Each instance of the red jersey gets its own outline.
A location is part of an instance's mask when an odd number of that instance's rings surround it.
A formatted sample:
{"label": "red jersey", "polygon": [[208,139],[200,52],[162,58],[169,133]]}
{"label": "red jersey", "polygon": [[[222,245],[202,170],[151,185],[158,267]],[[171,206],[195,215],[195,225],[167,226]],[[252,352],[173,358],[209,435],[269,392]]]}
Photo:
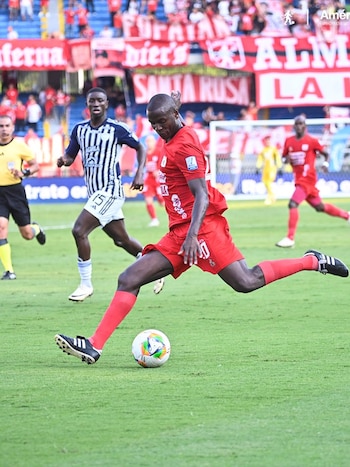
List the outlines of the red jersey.
{"label": "red jersey", "polygon": [[209,179],[209,165],[199,141],[196,132],[191,128],[184,125],[171,140],[163,145],[163,154],[160,163],[160,180],[161,193],[164,199],[166,209],[169,219],[169,228],[185,223],[189,223],[191,219],[194,201],[194,197],[188,185],[188,181],[199,178],[206,178],[209,196],[209,205],[205,216],[223,213],[227,208],[227,204],[225,198],[218,190],[211,186]]}
{"label": "red jersey", "polygon": [[310,185],[315,186],[317,179],[317,173],[315,167],[315,161],[318,152],[324,149],[317,139],[312,137],[308,134],[304,134],[304,136],[299,139],[294,136],[287,138],[284,145],[283,154],[284,157],[288,156],[290,164],[292,165],[295,181],[295,185]]}

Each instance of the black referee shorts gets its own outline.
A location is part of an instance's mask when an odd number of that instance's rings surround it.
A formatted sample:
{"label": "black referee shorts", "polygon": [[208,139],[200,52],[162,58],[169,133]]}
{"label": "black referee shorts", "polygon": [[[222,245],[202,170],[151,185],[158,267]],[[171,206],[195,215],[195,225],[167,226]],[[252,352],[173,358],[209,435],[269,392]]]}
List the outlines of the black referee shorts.
{"label": "black referee shorts", "polygon": [[21,182],[17,184],[5,186],[0,186],[0,217],[6,217],[8,220],[11,214],[16,224],[20,227],[30,224],[30,213],[29,206],[24,187]]}

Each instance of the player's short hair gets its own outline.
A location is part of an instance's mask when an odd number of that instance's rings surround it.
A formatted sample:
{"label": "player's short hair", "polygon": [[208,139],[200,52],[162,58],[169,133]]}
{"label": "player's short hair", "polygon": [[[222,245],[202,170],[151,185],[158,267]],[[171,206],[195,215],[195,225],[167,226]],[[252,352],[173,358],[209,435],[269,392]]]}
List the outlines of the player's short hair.
{"label": "player's short hair", "polygon": [[94,87],[90,89],[89,89],[87,93],[87,96],[92,93],[95,92],[103,93],[108,99],[108,97],[107,93],[104,88],[98,87]]}

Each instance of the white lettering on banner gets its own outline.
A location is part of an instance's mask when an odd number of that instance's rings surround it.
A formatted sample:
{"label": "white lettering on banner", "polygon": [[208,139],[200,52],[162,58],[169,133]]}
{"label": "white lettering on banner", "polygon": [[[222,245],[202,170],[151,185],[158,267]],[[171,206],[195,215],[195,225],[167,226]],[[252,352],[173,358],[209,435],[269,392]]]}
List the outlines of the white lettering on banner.
{"label": "white lettering on banner", "polygon": [[257,76],[257,94],[260,107],[274,107],[285,106],[308,105],[327,105],[331,102],[335,104],[350,105],[350,80],[349,73],[345,72],[322,73],[312,72],[289,74],[277,73],[265,73]]}
{"label": "white lettering on banner", "polygon": [[127,41],[125,44],[125,61],[123,62],[123,66],[133,68],[139,66],[172,66],[187,65],[189,54],[189,43],[178,43],[172,42],[159,45],[155,42],[150,41],[133,43],[132,41]]}
{"label": "white lettering on banner", "polygon": [[306,38],[307,42],[311,45],[311,50],[300,50],[299,39],[294,37],[283,38],[279,40],[284,49],[285,61],[280,60],[275,51],[276,47],[275,43],[276,39],[271,37],[263,37],[255,39],[255,45],[257,46],[256,59],[253,67],[255,71],[261,71],[274,69],[277,70],[281,69],[289,70],[314,69],[334,71],[335,68],[341,69],[350,67],[350,62],[347,51],[349,36],[345,35],[337,35],[331,44],[319,41],[316,36],[310,36]]}
{"label": "white lettering on banner", "polygon": [[[186,24],[176,23],[165,23],[158,21],[151,21],[146,16],[138,15],[136,18],[137,36],[144,39],[148,39],[183,42],[194,42],[209,39],[217,39],[230,36],[230,31],[228,26],[223,17],[218,16],[210,19],[206,17],[198,23],[194,24],[190,22]],[[135,22],[135,17],[127,14],[123,14],[123,32],[126,39],[135,36],[133,29]]]}
{"label": "white lettering on banner", "polygon": [[148,103],[151,95],[165,92],[165,90],[176,89],[181,92],[183,102],[212,102],[242,105],[248,105],[249,101],[249,78],[245,77],[238,78],[230,77],[217,77],[199,76],[187,74],[183,75],[178,74],[167,76],[163,76],[136,74],[133,77],[135,93],[135,99],[137,104]]}
{"label": "white lettering on banner", "polygon": [[65,200],[70,197],[77,200],[87,200],[87,191],[86,186],[82,186],[74,185],[70,188],[64,185],[59,186],[55,184],[45,185],[45,179],[41,179],[43,183],[41,186],[32,186],[29,182],[25,185],[25,189],[27,197],[30,201],[37,200],[47,201],[52,200]]}
{"label": "white lettering on banner", "polygon": [[19,47],[14,47],[10,42],[6,42],[1,45],[0,52],[0,67],[5,68],[49,68],[64,67],[67,63],[64,57],[64,51],[63,47],[32,47],[24,46],[23,48]]}

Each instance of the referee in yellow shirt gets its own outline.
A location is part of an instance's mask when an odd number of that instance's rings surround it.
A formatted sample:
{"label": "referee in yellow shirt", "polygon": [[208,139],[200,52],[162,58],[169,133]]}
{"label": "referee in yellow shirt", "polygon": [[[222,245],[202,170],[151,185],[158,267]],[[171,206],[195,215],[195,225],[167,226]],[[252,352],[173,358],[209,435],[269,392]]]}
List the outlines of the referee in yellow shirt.
{"label": "referee in yellow shirt", "polygon": [[[45,233],[37,223],[31,221],[29,206],[24,187],[21,180],[37,172],[39,168],[34,154],[27,144],[23,141],[14,137],[14,125],[10,116],[2,115],[0,117],[0,259],[5,271],[2,276],[2,280],[12,280],[16,279],[12,263],[10,245],[7,238],[8,234],[9,217],[12,216],[19,229],[20,233],[24,239],[31,240],[35,237],[42,246],[46,241]],[[22,164],[25,163],[26,169]]]}

